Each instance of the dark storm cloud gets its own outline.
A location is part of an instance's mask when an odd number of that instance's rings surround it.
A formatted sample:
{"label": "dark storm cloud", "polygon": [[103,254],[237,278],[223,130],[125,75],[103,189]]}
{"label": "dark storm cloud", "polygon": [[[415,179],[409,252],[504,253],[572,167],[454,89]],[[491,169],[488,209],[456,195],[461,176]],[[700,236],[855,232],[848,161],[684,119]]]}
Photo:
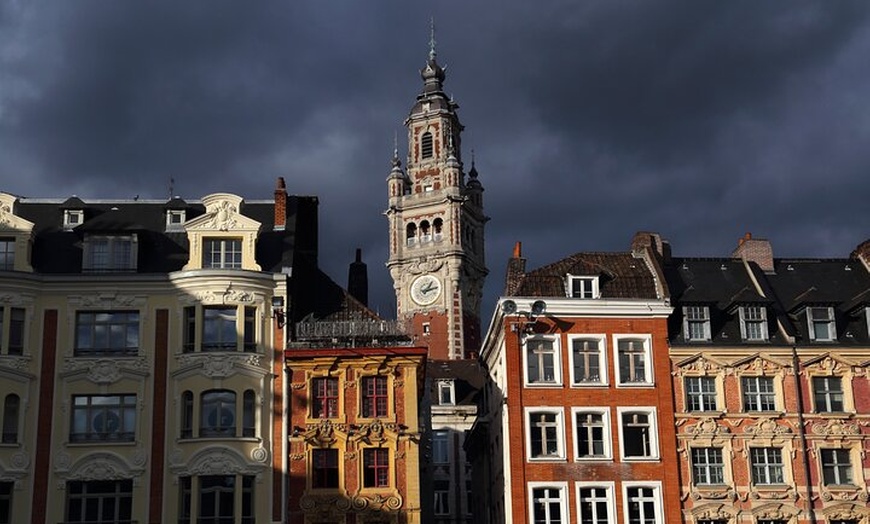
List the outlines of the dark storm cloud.
{"label": "dark storm cloud", "polygon": [[355,247],[362,247],[369,267],[374,307],[391,314],[392,288],[382,264],[386,259],[385,185],[395,132],[404,158],[404,119],[420,87],[419,71],[428,50],[428,17],[436,17],[439,61],[448,65],[446,89],[461,104],[466,165],[473,147],[486,193],[490,301],[502,285],[504,261],[515,240],[522,240],[533,267],[575,251],[626,249],[635,230],[657,230],[672,240],[677,254],[726,255],[746,229],[772,240],[776,255],[843,256],[868,235],[867,221],[860,212],[866,199],[870,113],[864,101],[870,82],[865,65],[870,48],[870,4],[859,2],[720,2],[658,1],[448,2],[435,6],[401,1],[349,2],[5,2],[0,5],[0,190],[33,196],[132,197],[165,198],[171,176],[180,195],[193,199],[214,191],[231,191],[252,199],[270,198],[276,176],[285,176],[290,192],[319,195],[321,206],[321,263],[342,284]]}

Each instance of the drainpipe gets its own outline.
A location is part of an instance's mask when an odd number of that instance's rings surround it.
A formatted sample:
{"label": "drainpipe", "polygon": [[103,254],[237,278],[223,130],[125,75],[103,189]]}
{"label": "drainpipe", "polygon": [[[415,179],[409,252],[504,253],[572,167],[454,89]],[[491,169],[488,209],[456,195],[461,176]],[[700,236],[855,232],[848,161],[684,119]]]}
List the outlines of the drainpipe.
{"label": "drainpipe", "polygon": [[813,504],[812,495],[812,485],[810,471],[809,451],[804,422],[804,411],[801,382],[799,368],[799,361],[796,346],[792,344],[792,363],[794,372],[797,401],[798,429],[802,448],[803,448],[803,465],[805,473],[806,483],[806,495],[808,503],[808,512],[810,524],[817,524],[817,521]]}

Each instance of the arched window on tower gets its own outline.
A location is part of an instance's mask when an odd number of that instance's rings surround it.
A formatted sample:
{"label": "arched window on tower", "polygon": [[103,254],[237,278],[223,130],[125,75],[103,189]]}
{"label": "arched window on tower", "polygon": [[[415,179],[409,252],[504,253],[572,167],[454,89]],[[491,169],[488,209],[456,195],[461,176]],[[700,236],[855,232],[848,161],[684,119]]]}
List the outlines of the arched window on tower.
{"label": "arched window on tower", "polygon": [[416,224],[412,222],[406,226],[406,244],[409,246],[413,246],[416,241],[416,237],[417,229]]}
{"label": "arched window on tower", "polygon": [[430,225],[428,221],[425,220],[420,223],[420,242],[426,242],[431,241],[431,234]]}
{"label": "arched window on tower", "polygon": [[427,131],[421,137],[421,158],[424,159],[433,158],[433,137],[432,133]]}
{"label": "arched window on tower", "polygon": [[442,240],[442,236],[443,220],[440,218],[436,218],[433,222],[433,238],[436,242]]}

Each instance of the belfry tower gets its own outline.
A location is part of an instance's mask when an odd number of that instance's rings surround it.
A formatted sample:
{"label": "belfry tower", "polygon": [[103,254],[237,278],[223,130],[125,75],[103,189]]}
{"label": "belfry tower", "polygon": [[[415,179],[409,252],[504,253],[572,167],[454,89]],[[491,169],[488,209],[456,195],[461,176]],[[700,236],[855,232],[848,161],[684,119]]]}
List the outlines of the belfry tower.
{"label": "belfry tower", "polygon": [[480,341],[480,311],[483,286],[487,272],[484,254],[484,227],[488,218],[483,214],[482,188],[473,160],[469,173],[465,174],[461,148],[461,133],[464,129],[457,115],[458,105],[443,92],[445,70],[437,63],[433,30],[428,59],[421,73],[424,87],[405,122],[408,133],[407,171],[403,171],[396,146],[388,180],[389,206],[385,214],[389,220],[390,240],[389,268],[396,293],[398,318],[410,322],[418,344],[428,344],[430,359],[462,359],[479,350]]}

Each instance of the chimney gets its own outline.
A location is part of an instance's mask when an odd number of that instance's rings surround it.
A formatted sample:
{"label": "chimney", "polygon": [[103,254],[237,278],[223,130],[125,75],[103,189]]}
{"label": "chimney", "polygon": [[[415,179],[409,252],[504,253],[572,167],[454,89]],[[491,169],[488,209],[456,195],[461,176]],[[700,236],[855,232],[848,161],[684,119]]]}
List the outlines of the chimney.
{"label": "chimney", "polygon": [[870,238],[857,246],[851,254],[851,258],[860,260],[870,272]]}
{"label": "chimney", "polygon": [[362,303],[363,305],[368,306],[368,293],[367,270],[367,265],[361,259],[361,248],[356,248],[356,260],[350,264],[348,276],[348,293]]}
{"label": "chimney", "polygon": [[753,238],[751,233],[747,232],[743,237],[739,239],[737,248],[732,253],[732,258],[738,258],[750,262],[755,262],[764,272],[773,272],[774,268],[772,247],[769,241],[765,239],[757,239]]}
{"label": "chimney", "polygon": [[285,181],[283,177],[278,177],[274,194],[274,231],[282,231],[285,229],[286,219],[286,215],[287,195]]}
{"label": "chimney", "polygon": [[515,245],[513,251],[513,256],[509,259],[506,272],[504,294],[506,296],[513,296],[518,290],[522,281],[525,271],[526,259],[522,258],[522,244],[518,241]]}

